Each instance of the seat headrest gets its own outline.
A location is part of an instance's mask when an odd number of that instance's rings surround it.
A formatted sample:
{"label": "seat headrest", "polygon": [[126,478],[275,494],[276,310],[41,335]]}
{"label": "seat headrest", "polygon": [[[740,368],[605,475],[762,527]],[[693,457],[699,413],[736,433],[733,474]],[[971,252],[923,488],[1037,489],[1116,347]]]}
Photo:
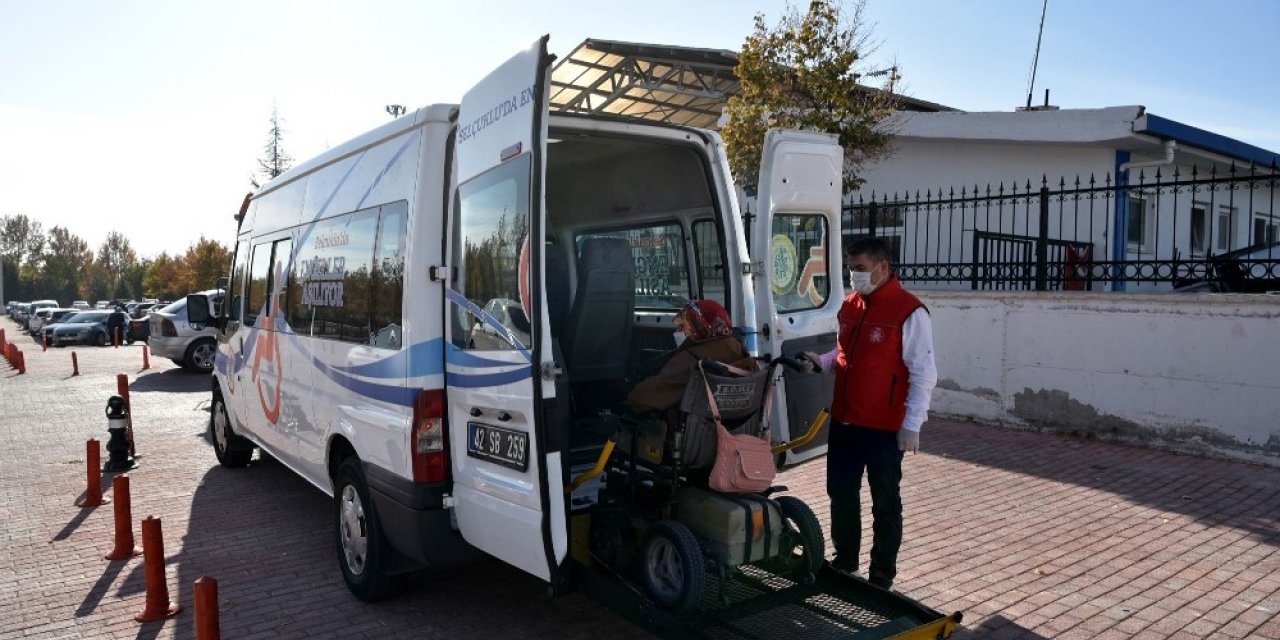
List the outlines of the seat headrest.
{"label": "seat headrest", "polygon": [[589,237],[584,240],[579,258],[579,269],[594,270],[604,267],[623,268],[630,270],[633,265],[633,260],[629,241],[623,238],[603,237]]}

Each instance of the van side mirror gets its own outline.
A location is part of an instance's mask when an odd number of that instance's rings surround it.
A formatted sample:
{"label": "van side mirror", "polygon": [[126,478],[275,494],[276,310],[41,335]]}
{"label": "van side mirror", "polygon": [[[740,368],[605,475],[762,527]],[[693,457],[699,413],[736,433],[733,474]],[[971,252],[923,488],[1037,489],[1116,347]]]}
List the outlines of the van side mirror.
{"label": "van side mirror", "polygon": [[186,297],[186,305],[187,309],[188,323],[194,325],[204,325],[209,323],[211,319],[208,296],[204,294],[191,294]]}
{"label": "van side mirror", "polygon": [[216,286],[217,289],[225,291],[229,287],[230,281],[229,277],[225,276],[222,276],[217,279]]}

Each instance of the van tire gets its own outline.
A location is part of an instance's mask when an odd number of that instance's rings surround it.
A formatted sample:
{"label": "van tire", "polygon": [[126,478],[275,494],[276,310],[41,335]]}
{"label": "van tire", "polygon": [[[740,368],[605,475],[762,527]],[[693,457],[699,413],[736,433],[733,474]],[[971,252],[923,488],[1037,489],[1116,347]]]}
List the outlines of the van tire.
{"label": "van tire", "polygon": [[183,367],[189,370],[201,373],[212,373],[214,366],[214,359],[217,347],[215,340],[208,338],[203,338],[193,342],[187,349],[181,363]]}
{"label": "van tire", "polygon": [[699,601],[704,590],[706,565],[699,544],[691,531],[680,522],[668,519],[657,522],[646,535],[639,559],[639,570],[642,583],[649,598],[662,609],[677,614],[685,612]]}
{"label": "van tire", "polygon": [[384,536],[364,476],[360,460],[353,455],[342,462],[335,477],[334,490],[334,514],[336,550],[341,571],[348,588],[360,600],[371,602],[382,601],[395,593],[395,582],[384,570],[392,551]]}
{"label": "van tire", "polygon": [[804,584],[812,584],[824,561],[824,538],[822,526],[811,508],[804,501],[792,496],[782,496],[776,500],[788,530],[783,540],[787,541],[782,552],[783,571],[790,577]]}
{"label": "van tire", "polygon": [[209,428],[209,439],[213,446],[215,454],[220,465],[229,468],[243,468],[250,463],[254,447],[251,441],[235,434],[223,398],[219,395],[215,395],[211,409]]}

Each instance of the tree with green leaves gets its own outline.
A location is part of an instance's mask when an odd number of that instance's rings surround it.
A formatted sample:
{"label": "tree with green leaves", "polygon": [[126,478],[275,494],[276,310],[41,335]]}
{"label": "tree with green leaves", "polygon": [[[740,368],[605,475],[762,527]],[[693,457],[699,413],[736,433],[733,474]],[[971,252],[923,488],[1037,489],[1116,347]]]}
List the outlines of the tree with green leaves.
{"label": "tree with green leaves", "polygon": [[46,295],[66,304],[79,295],[82,281],[87,279],[89,266],[93,260],[93,255],[87,242],[64,227],[56,226],[50,230],[45,248],[41,256],[41,266],[36,279],[39,289]]}
{"label": "tree with green leaves", "polygon": [[227,247],[214,240],[207,239],[202,235],[197,243],[191,245],[182,259],[190,285],[194,289],[200,290],[214,287],[219,277],[228,275],[231,259],[231,252]]}
{"label": "tree with green leaves", "polygon": [[753,32],[744,42],[735,71],[742,87],[739,94],[729,99],[725,112],[729,120],[721,130],[733,174],[741,186],[753,188],[758,178],[765,132],[774,127],[835,133],[845,153],[843,186],[846,192],[856,189],[863,182],[857,173],[866,162],[887,154],[892,134],[877,125],[893,113],[897,102],[891,91],[896,69],[887,79],[885,88],[870,87],[860,83],[870,74],[862,68],[870,51],[869,30],[863,20],[864,1],[859,0],[847,8],[838,0],[812,0],[804,12],[789,6],[776,26],[767,25],[764,14],[756,14]]}
{"label": "tree with green leaves", "polygon": [[[119,232],[112,230],[99,248],[94,261],[95,279],[100,279],[109,292],[109,297],[116,298],[133,298],[141,292],[131,290],[123,283],[124,271],[138,260],[136,253],[132,248],[128,238]],[[124,295],[119,295],[123,286]]]}
{"label": "tree with green leaves", "polygon": [[267,143],[264,148],[264,157],[258,159],[258,169],[255,174],[251,174],[250,181],[255,190],[261,186],[258,180],[261,176],[263,184],[284,173],[291,167],[294,160],[283,148],[283,131],[277,109],[273,103]]}

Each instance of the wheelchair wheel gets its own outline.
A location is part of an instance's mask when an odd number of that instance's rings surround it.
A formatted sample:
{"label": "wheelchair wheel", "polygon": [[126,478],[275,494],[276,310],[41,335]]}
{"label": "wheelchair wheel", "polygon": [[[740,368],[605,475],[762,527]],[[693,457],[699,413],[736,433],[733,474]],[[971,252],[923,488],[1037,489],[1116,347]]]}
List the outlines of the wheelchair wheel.
{"label": "wheelchair wheel", "polygon": [[663,609],[676,613],[682,613],[697,603],[701,596],[705,585],[705,563],[699,546],[691,531],[684,525],[674,520],[661,520],[651,528],[644,541],[640,559],[641,580],[650,599]]}
{"label": "wheelchair wheel", "polygon": [[813,581],[821,568],[824,557],[824,538],[821,526],[816,516],[809,506],[800,499],[790,496],[783,496],[776,499],[788,530],[781,553],[782,569],[788,576],[808,585]]}

